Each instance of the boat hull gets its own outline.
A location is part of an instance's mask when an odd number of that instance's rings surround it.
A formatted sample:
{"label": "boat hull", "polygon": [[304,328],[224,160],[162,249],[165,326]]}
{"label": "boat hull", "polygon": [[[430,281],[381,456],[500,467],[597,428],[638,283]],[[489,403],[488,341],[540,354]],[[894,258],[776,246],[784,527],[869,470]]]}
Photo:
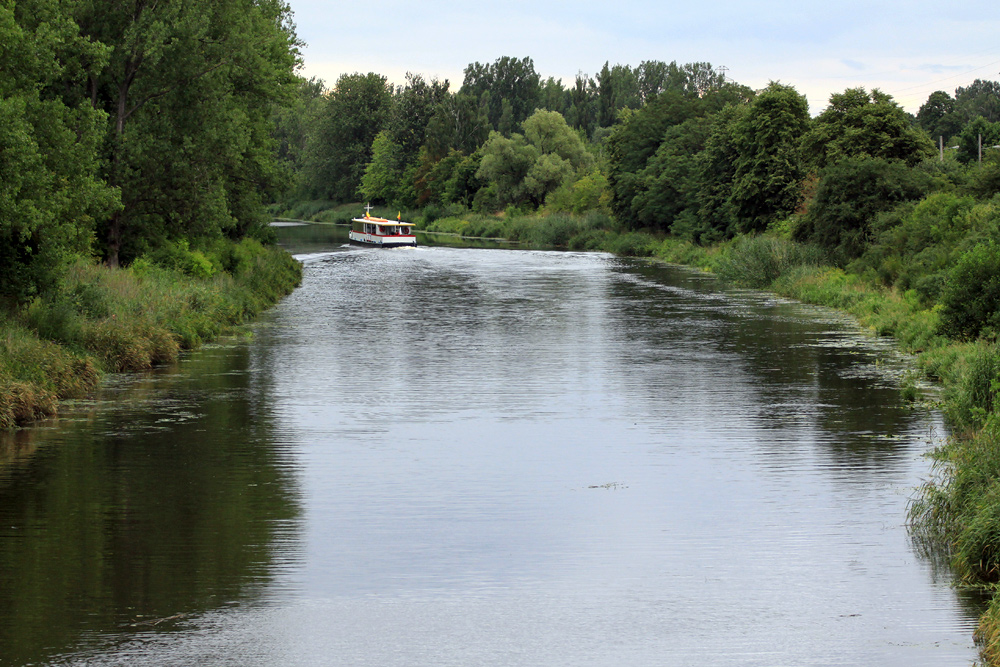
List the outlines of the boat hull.
{"label": "boat hull", "polygon": [[399,247],[413,247],[417,246],[416,236],[412,235],[404,235],[386,236],[355,231],[349,231],[349,242],[359,245],[374,247],[388,248]]}

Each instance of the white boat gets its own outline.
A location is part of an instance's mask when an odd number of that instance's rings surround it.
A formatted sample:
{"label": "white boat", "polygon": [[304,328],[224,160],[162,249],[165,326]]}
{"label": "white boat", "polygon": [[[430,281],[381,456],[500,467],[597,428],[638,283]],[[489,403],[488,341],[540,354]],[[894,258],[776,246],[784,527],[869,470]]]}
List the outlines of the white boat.
{"label": "white boat", "polygon": [[417,243],[413,223],[405,222],[400,220],[392,221],[387,219],[370,216],[371,205],[367,205],[364,217],[352,219],[352,228],[349,234],[349,240],[353,243],[384,248],[410,246],[416,247]]}

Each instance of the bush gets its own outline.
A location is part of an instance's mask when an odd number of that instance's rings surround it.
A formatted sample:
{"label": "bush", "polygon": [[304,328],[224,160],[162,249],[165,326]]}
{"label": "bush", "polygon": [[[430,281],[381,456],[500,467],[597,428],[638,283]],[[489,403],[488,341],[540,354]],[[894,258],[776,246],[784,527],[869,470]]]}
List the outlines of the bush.
{"label": "bush", "polygon": [[717,262],[716,271],[723,279],[742,285],[755,288],[765,288],[793,268],[803,266],[819,266],[823,260],[823,252],[814,247],[802,245],[785,239],[771,236],[746,236],[737,238]]}
{"label": "bush", "polygon": [[980,335],[995,336],[1000,330],[1000,245],[990,239],[977,245],[960,257],[957,263],[948,275],[941,298],[942,309],[941,313],[942,331],[947,335],[960,339],[973,339]]}
{"label": "bush", "polygon": [[163,267],[176,270],[190,277],[207,279],[215,275],[216,269],[211,262],[200,250],[191,250],[187,238],[174,242],[167,242],[162,247],[151,253],[146,257],[151,261]]}
{"label": "bush", "polygon": [[924,172],[909,168],[904,162],[867,158],[850,158],[822,170],[815,197],[801,223],[794,232],[795,240],[818,245],[830,253],[833,260],[842,264],[861,255],[872,240],[872,223],[880,212],[889,211],[901,203],[919,199],[928,192],[932,184],[932,177]]}

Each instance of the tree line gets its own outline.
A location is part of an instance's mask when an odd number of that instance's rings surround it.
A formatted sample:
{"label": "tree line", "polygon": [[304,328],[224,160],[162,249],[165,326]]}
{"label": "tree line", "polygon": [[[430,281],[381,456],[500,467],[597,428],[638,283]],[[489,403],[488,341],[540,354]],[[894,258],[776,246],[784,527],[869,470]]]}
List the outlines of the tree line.
{"label": "tree line", "polygon": [[171,243],[266,234],[265,205],[291,184],[292,174],[277,156],[273,129],[275,110],[290,105],[297,92],[298,42],[288,5],[281,0],[0,0],[0,299],[17,305],[56,285],[62,267],[73,257],[94,257],[116,267]]}
{"label": "tree line", "polygon": [[[775,82],[757,92],[728,79],[708,63],[642,62],[638,67],[605,64],[594,78],[580,73],[570,85],[538,75],[530,58],[501,57],[491,64],[473,63],[466,67],[461,87],[411,74],[397,87],[378,74],[343,74],[329,90],[321,82],[300,80],[294,107],[282,111],[275,124],[283,159],[297,176],[291,198],[355,201],[359,198],[406,208],[465,207],[479,212],[608,210],[629,228],[662,231],[699,243],[723,240],[739,234],[760,232],[798,212],[795,238],[825,247],[837,261],[846,262],[864,252],[874,215],[927,194],[941,182],[944,165],[978,162],[980,142],[988,148],[1000,143],[1000,83],[978,80],[951,93],[935,91],[915,116],[908,114],[885,92],[854,87],[831,96],[826,110],[811,118],[805,97],[790,86]],[[943,140],[948,160],[941,163],[939,137]],[[991,186],[979,177],[977,188],[988,190]]]}

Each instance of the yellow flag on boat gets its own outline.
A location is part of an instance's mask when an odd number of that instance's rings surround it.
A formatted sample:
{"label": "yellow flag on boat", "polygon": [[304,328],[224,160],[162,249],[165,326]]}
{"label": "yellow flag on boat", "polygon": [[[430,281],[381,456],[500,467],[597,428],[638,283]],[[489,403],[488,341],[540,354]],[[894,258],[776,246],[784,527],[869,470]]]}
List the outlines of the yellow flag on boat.
{"label": "yellow flag on boat", "polygon": [[401,211],[398,211],[397,216],[397,221],[401,221]]}

